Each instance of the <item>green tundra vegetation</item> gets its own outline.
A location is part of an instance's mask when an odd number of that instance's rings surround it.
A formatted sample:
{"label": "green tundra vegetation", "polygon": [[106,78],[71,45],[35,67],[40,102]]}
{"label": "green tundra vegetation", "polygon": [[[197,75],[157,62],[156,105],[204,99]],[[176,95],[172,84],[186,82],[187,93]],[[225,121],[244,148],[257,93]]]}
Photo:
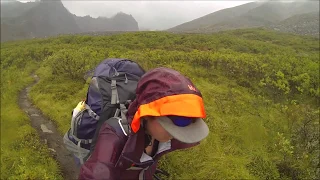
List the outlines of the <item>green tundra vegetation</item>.
{"label": "green tundra vegetation", "polygon": [[32,78],[30,74],[39,67],[39,63],[29,55],[28,49],[24,49],[22,46],[15,48],[10,47],[4,44],[1,44],[1,179],[10,179],[14,180],[19,179],[63,179],[56,161],[50,156],[50,152],[46,146],[42,144],[36,131],[36,130],[31,127],[29,119],[26,113],[18,107],[18,97],[19,93],[24,87],[33,82]]}
{"label": "green tundra vegetation", "polygon": [[58,166],[49,155],[46,146],[39,143],[39,138],[31,127],[26,116],[17,106],[18,91],[33,81],[29,76],[33,71],[40,77],[40,81],[31,90],[30,95],[34,104],[56,123],[61,134],[65,133],[69,128],[71,112],[78,102],[85,98],[89,81],[84,79],[85,72],[93,68],[104,59],[114,57],[131,59],[138,62],[146,70],[160,66],[173,68],[190,78],[201,91],[204,98],[210,134],[198,147],[171,153],[163,158],[159,165],[171,174],[170,179],[316,179],[320,178],[319,161],[319,39],[307,36],[300,36],[258,29],[244,29],[208,34],[178,34],[163,32],[135,32],[104,36],[72,35],[3,43],[1,45],[1,131],[1,179],[14,178],[26,179],[61,178]]}

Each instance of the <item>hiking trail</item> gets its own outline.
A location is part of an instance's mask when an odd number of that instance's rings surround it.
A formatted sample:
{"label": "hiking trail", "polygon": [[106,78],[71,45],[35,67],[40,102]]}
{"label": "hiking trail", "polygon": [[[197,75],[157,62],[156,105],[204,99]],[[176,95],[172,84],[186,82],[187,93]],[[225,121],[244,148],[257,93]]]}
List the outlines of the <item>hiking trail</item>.
{"label": "hiking trail", "polygon": [[76,166],[72,156],[70,152],[66,149],[63,143],[63,139],[62,135],[58,132],[56,127],[54,123],[45,116],[43,115],[41,111],[32,104],[28,96],[32,86],[39,82],[39,77],[33,73],[32,77],[36,80],[31,84],[20,92],[19,99],[18,103],[21,109],[26,112],[29,117],[31,122],[31,126],[36,129],[40,137],[40,141],[47,145],[50,151],[52,156],[56,159],[59,164],[61,172],[65,180],[70,180],[77,179],[79,170]]}

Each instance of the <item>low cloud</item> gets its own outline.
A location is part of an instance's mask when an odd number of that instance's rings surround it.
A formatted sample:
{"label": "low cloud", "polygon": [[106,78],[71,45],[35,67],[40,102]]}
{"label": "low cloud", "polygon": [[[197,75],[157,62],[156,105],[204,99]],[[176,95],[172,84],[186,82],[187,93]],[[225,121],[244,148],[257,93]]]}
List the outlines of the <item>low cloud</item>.
{"label": "low cloud", "polygon": [[64,0],[63,3],[64,5],[70,12],[79,16],[84,16],[89,15],[92,17],[96,17],[101,16],[106,17],[110,17],[121,11],[125,13],[130,14],[134,17],[139,24],[140,29],[160,30],[167,29],[188,21],[192,20],[205,15],[225,8],[232,7],[250,2],[251,1],[78,1]]}
{"label": "low cloud", "polygon": [[[77,0],[62,0],[63,4],[70,12],[79,16],[84,16],[88,15],[92,17],[113,17],[116,13],[121,12],[128,14],[130,14],[135,18],[139,25],[140,29],[158,30],[162,30],[167,29],[192,20],[211,13],[219,10],[236,6],[247,3],[251,2],[253,1],[230,1],[226,0],[222,1],[107,1]],[[18,0],[21,2],[25,2],[34,1],[36,0]],[[1,2],[8,1],[15,1],[13,0],[1,0]]]}

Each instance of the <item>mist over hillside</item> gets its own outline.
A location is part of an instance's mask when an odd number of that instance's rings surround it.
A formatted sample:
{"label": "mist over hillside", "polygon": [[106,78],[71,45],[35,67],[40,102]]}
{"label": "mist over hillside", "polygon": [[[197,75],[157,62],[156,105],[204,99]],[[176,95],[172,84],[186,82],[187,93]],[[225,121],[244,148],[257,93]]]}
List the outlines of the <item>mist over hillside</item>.
{"label": "mist over hillside", "polygon": [[[30,38],[37,38],[60,35],[61,34],[108,34],[109,32],[146,31],[153,30],[144,26],[139,28],[139,23],[133,15],[120,11],[109,18],[101,16],[95,17],[89,15],[79,16],[70,12],[64,5],[61,0],[37,0],[33,2],[24,3],[14,0],[8,1],[1,1],[1,42]],[[172,32],[208,33],[236,29],[254,28],[259,27],[304,35],[308,35],[319,36],[319,7],[319,1],[298,1],[294,2],[272,1],[256,1],[229,8],[223,9],[206,15],[166,30]],[[173,19],[180,14],[172,14],[172,19],[158,21],[159,25],[168,22],[172,23]],[[97,11],[108,11],[108,9],[101,8],[97,8]],[[144,16],[147,20],[151,12],[147,11],[150,13]],[[155,13],[159,13],[157,9],[154,9]],[[162,13],[156,16],[164,16]]]}
{"label": "mist over hillside", "polygon": [[[221,10],[207,15],[191,21],[184,23],[175,27],[168,29],[168,31],[179,32],[214,32],[233,29],[237,29],[257,27],[264,27],[277,26],[281,25],[281,22],[285,23],[284,20],[297,15],[309,13],[319,14],[319,1],[307,1],[289,2],[271,1],[266,2],[255,2],[249,3],[235,7]],[[310,34],[308,30],[301,26],[301,29],[302,34],[315,35],[314,31]],[[305,22],[300,22],[296,21],[289,21],[293,24],[288,26],[295,26],[295,23],[302,24]],[[315,23],[317,16],[309,16],[309,19],[314,18]],[[303,21],[304,17],[299,19]],[[277,28],[280,30],[283,28]]]}
{"label": "mist over hillside", "polygon": [[311,35],[319,37],[319,12],[314,12],[310,13],[295,15],[282,21],[279,23],[272,25],[268,28],[278,31],[280,31],[298,34],[303,35]]}

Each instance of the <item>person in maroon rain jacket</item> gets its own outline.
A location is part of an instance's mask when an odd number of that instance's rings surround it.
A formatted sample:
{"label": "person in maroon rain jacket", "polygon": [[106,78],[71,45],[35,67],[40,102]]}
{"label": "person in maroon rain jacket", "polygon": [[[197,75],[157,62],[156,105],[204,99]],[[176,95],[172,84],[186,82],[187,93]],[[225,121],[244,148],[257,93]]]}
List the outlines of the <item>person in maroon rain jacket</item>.
{"label": "person in maroon rain jacket", "polygon": [[105,179],[109,180],[124,179],[152,179],[157,169],[158,160],[165,154],[175,150],[189,148],[197,145],[208,135],[209,131],[208,127],[202,118],[206,116],[202,97],[201,93],[189,79],[173,69],[165,68],[156,68],[146,73],[140,80],[137,86],[136,93],[136,99],[130,104],[127,114],[127,118],[131,128],[131,132],[128,137],[124,135],[120,135],[109,125],[105,123],[101,126],[94,150],[86,162],[82,165],[80,170],[79,179]]}

